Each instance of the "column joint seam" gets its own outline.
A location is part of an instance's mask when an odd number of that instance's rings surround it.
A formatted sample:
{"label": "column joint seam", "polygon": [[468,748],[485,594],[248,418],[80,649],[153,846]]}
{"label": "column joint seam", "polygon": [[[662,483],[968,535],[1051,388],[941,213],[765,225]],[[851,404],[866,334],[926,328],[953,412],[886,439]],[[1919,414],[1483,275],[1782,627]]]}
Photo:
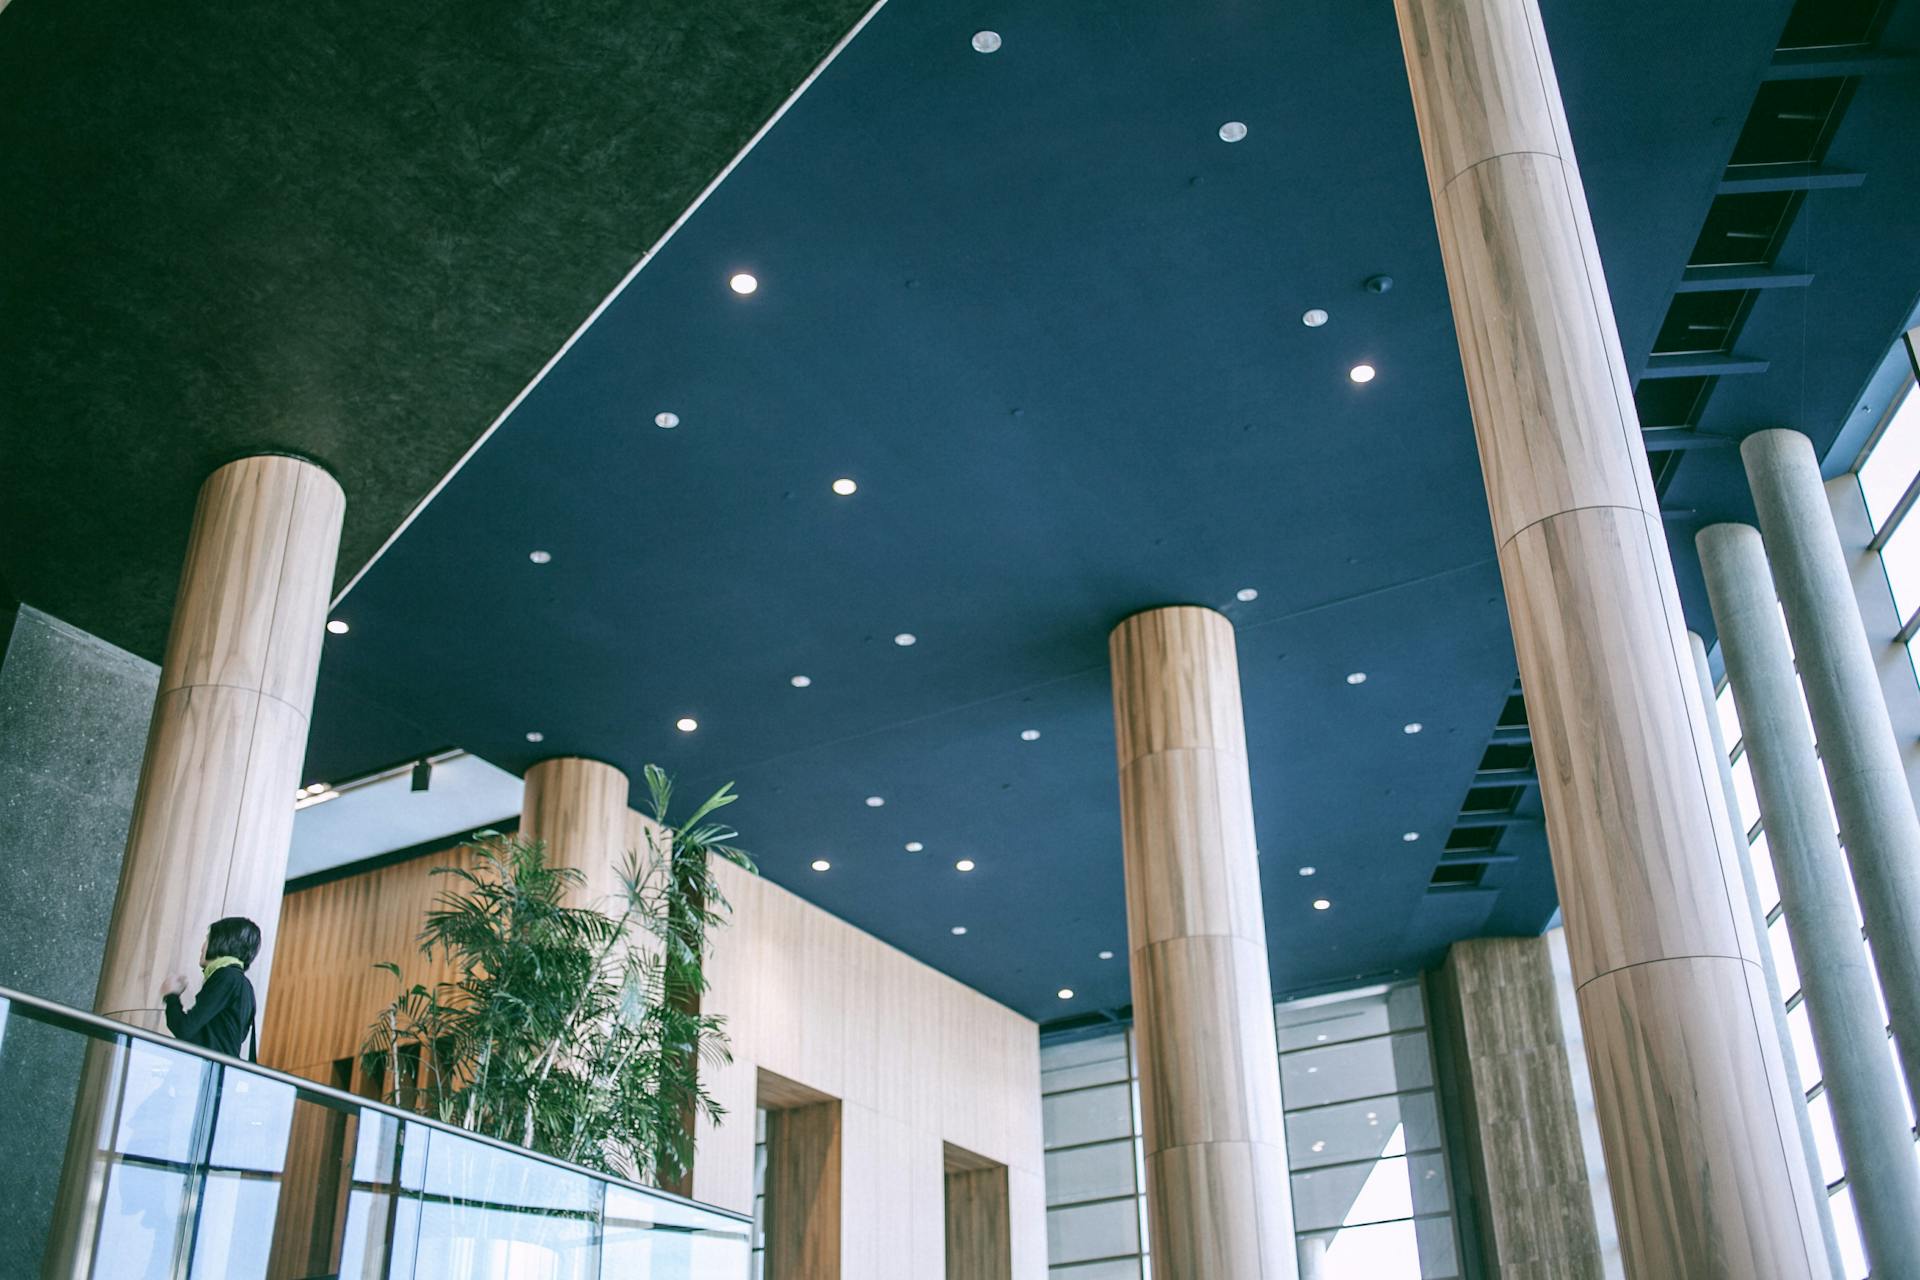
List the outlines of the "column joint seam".
{"label": "column joint seam", "polygon": [[1746,956],[1717,953],[1691,953],[1683,955],[1667,956],[1630,962],[1597,972],[1575,984],[1577,992],[1601,978],[1624,972],[1628,970],[1659,964],[1691,960],[1729,960],[1760,968],[1757,960]]}
{"label": "column joint seam", "polygon": [[185,692],[197,689],[223,689],[273,700],[292,711],[304,720],[310,720],[310,713],[302,710],[288,699],[259,688],[216,681],[204,681],[173,686],[157,693],[155,698],[163,698],[179,692]]}
{"label": "column joint seam", "polygon": [[1617,511],[1628,512],[1647,520],[1655,519],[1655,513],[1649,512],[1643,507],[1618,503],[1594,503],[1579,505],[1548,513],[1530,521],[1516,529],[1499,544],[1501,550],[1505,550],[1526,533],[1550,521],[1562,516],[1593,511]]}
{"label": "column joint seam", "polygon": [[1462,168],[1444,181],[1441,186],[1441,194],[1446,194],[1457,181],[1478,169],[1502,159],[1529,155],[1549,159],[1564,167],[1567,162],[1565,157],[1556,152],[1542,151],[1531,148],[1517,148],[1486,156]]}

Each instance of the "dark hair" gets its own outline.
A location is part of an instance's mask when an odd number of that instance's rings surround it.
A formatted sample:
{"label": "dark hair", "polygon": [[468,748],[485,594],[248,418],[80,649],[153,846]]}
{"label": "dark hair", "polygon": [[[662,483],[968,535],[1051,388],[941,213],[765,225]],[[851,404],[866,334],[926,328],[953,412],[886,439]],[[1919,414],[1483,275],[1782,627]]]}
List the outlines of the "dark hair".
{"label": "dark hair", "polygon": [[227,917],[216,921],[209,928],[206,945],[206,955],[209,960],[224,957],[230,957],[239,960],[243,969],[250,965],[260,949],[261,933],[257,924],[245,917]]}

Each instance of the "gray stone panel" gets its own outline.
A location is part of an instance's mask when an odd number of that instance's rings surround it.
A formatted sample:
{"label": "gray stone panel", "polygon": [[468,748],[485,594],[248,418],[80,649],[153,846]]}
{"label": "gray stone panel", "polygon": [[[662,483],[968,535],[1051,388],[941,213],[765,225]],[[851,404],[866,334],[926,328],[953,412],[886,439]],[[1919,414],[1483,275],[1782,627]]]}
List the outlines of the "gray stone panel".
{"label": "gray stone panel", "polygon": [[80,1008],[91,1007],[158,679],[158,667],[34,609],[20,606],[0,658],[0,984]]}

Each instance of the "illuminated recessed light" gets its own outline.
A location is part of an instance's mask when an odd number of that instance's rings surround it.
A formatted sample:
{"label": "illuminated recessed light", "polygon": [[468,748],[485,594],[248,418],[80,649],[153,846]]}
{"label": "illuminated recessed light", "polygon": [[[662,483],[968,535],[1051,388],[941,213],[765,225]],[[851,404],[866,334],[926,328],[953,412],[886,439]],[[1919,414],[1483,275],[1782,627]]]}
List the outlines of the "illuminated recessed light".
{"label": "illuminated recessed light", "polygon": [[1424,727],[1422,723],[1418,722],[1409,722],[1403,726],[1403,733],[1407,735],[1415,735],[1421,733]]}
{"label": "illuminated recessed light", "polygon": [[1105,961],[1110,960],[1114,957],[1114,953],[1110,950],[1104,950],[1098,953],[1098,959]]}
{"label": "illuminated recessed light", "polygon": [[752,274],[742,272],[734,274],[729,280],[729,286],[736,294],[744,296],[754,293],[758,287],[758,281]]}
{"label": "illuminated recessed light", "polygon": [[1069,988],[1062,988],[1056,993],[1059,1000],[1069,1000],[1073,999],[1075,994],[1073,990]]}
{"label": "illuminated recessed light", "polygon": [[321,782],[316,782],[308,785],[304,790],[308,794],[317,794],[328,790],[328,784]]}
{"label": "illuminated recessed light", "polygon": [[830,869],[831,863],[825,859],[816,859],[810,864],[813,871],[818,872],[825,872]]}
{"label": "illuminated recessed light", "polygon": [[923,843],[917,840],[907,842],[904,846],[905,851],[912,853],[917,853],[923,851],[924,847]]}
{"label": "illuminated recessed light", "polygon": [[964,872],[970,872],[974,870],[976,865],[974,861],[970,859],[960,859],[955,864],[956,871]]}
{"label": "illuminated recessed light", "polygon": [[325,624],[325,628],[328,633],[335,635],[343,635],[349,633],[350,627],[346,621],[339,619],[332,619]]}
{"label": "illuminated recessed light", "polygon": [[1368,677],[1366,673],[1362,671],[1357,671],[1348,674],[1344,679],[1347,684],[1356,686],[1365,683]]}
{"label": "illuminated recessed light", "polygon": [[858,488],[857,482],[850,478],[843,477],[834,480],[831,485],[832,491],[836,494],[842,496],[849,496],[855,493]]}
{"label": "illuminated recessed light", "polygon": [[802,674],[791,676],[789,682],[792,687],[805,689],[810,686],[812,682],[810,677]]}
{"label": "illuminated recessed light", "polygon": [[1329,314],[1325,309],[1313,308],[1303,313],[1302,322],[1306,327],[1315,328],[1324,326],[1329,321]]}
{"label": "illuminated recessed light", "polygon": [[1329,900],[1322,898],[1313,900],[1312,905],[1315,910],[1320,911],[1328,910],[1332,904]]}
{"label": "illuminated recessed light", "polygon": [[897,646],[904,647],[910,647],[917,643],[917,638],[913,633],[898,633],[892,640]]}
{"label": "illuminated recessed light", "polygon": [[1310,877],[1316,874],[1317,868],[1310,865],[1308,866],[1303,866],[1298,869],[1298,875],[1305,877]]}
{"label": "illuminated recessed light", "polygon": [[1324,1151],[1326,1144],[1324,1140],[1313,1142],[1311,1150],[1316,1153]]}
{"label": "illuminated recessed light", "polygon": [[1401,838],[1405,843],[1413,843],[1418,841],[1421,837],[1419,831],[1406,831]]}
{"label": "illuminated recessed light", "polygon": [[1030,728],[1021,731],[1020,738],[1024,741],[1032,742],[1038,740],[1041,736],[1040,730]]}
{"label": "illuminated recessed light", "polygon": [[680,424],[680,418],[676,413],[669,411],[663,411],[655,415],[654,421],[656,426],[663,429],[674,429]]}
{"label": "illuminated recessed light", "polygon": [[875,808],[884,806],[885,802],[884,797],[877,795],[871,795],[865,798],[866,807]]}
{"label": "illuminated recessed light", "polygon": [[530,743],[538,743],[544,741],[544,734],[539,731],[530,731],[525,734],[526,740]]}
{"label": "illuminated recessed light", "polygon": [[1307,1067],[1307,1074],[1317,1074],[1319,1067]]}
{"label": "illuminated recessed light", "polygon": [[1316,1042],[1325,1042],[1328,1037],[1324,1032],[1316,1035]]}
{"label": "illuminated recessed light", "polygon": [[680,732],[691,733],[698,729],[698,723],[693,717],[681,717],[676,722],[676,727]]}
{"label": "illuminated recessed light", "polygon": [[1377,1113],[1372,1111],[1366,1112],[1366,1118],[1370,1121],[1377,1120]]}
{"label": "illuminated recessed light", "polygon": [[536,549],[530,552],[528,558],[533,564],[544,565],[550,562],[552,558],[551,553],[545,550]]}
{"label": "illuminated recessed light", "polygon": [[1245,123],[1238,121],[1229,121],[1220,126],[1218,134],[1222,141],[1234,143],[1244,139],[1248,133],[1248,128]]}
{"label": "illuminated recessed light", "polygon": [[1364,363],[1353,366],[1349,372],[1350,380],[1357,384],[1365,384],[1371,382],[1376,376],[1376,369],[1372,366]]}
{"label": "illuminated recessed light", "polygon": [[1239,589],[1236,593],[1236,599],[1241,602],[1252,602],[1258,598],[1258,590],[1254,588],[1249,587]]}
{"label": "illuminated recessed light", "polygon": [[970,42],[973,49],[981,54],[990,54],[999,50],[1002,46],[1002,38],[997,32],[990,30],[982,30],[973,35]]}
{"label": "illuminated recessed light", "polygon": [[950,928],[950,933],[955,936],[964,936],[968,931],[966,926],[959,926],[957,925]]}

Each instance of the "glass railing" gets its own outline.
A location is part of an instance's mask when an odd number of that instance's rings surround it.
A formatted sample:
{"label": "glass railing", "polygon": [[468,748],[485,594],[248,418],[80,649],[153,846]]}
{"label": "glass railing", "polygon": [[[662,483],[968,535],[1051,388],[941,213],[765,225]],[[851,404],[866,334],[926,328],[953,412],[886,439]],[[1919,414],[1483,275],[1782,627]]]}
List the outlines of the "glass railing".
{"label": "glass railing", "polygon": [[749,1220],[459,1130],[417,1115],[0,988],[0,1277],[138,1280],[746,1280],[749,1258]]}

